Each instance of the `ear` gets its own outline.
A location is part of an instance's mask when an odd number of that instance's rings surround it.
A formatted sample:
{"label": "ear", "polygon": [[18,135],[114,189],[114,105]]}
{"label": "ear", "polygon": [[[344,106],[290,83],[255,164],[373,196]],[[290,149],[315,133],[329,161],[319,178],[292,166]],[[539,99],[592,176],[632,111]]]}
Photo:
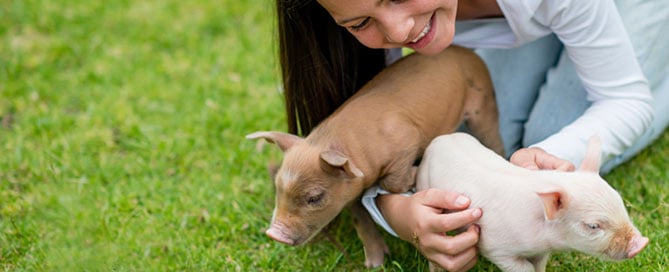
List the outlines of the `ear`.
{"label": "ear", "polygon": [[360,178],[365,176],[362,171],[355,166],[348,157],[340,152],[333,150],[328,150],[321,152],[320,157],[323,162],[333,169],[342,171],[346,173],[349,178]]}
{"label": "ear", "polygon": [[561,189],[545,192],[537,192],[538,195],[542,201],[544,207],[545,215],[546,220],[552,220],[558,217],[558,213],[564,209],[568,207],[568,202],[567,195]]}
{"label": "ear", "polygon": [[589,138],[586,149],[586,153],[584,158],[579,168],[579,171],[595,172],[599,174],[599,170],[601,162],[601,141],[598,135],[594,135]]}
{"label": "ear", "polygon": [[257,139],[262,138],[271,143],[274,143],[278,145],[280,149],[284,152],[296,144],[302,141],[303,139],[295,135],[290,134],[281,132],[267,131],[260,131],[262,132],[257,132],[247,135],[245,139]]}

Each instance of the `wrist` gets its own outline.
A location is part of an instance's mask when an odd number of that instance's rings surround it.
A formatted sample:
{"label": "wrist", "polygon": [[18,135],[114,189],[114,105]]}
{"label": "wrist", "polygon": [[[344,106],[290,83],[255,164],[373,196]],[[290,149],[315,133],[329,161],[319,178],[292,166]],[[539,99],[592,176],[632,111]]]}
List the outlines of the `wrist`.
{"label": "wrist", "polygon": [[409,206],[410,198],[406,196],[397,194],[389,194],[387,195],[379,195],[376,199],[376,204],[389,226],[394,230],[398,237],[406,241],[411,240],[411,235],[406,224],[401,224],[408,222],[406,215],[405,208]]}

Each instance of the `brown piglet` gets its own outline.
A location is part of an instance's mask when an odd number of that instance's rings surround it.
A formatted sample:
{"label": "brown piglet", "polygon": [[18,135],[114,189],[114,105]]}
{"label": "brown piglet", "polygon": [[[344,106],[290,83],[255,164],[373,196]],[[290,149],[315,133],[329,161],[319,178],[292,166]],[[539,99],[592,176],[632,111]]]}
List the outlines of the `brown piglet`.
{"label": "brown piglet", "polygon": [[498,130],[497,120],[498,116],[492,86],[486,66],[478,56],[468,49],[453,46],[436,55],[430,56],[414,54],[404,58],[383,70],[318,126],[305,138],[281,132],[258,132],[248,135],[247,139],[264,139],[277,145],[284,153],[283,162],[275,176],[276,200],[271,224],[266,234],[275,240],[290,245],[300,245],[311,239],[346,207],[351,210],[356,229],[364,247],[367,267],[380,266],[388,249],[386,245],[368,213],[363,209],[359,199],[363,191],[378,181],[381,187],[392,192],[404,192],[413,186],[415,179],[415,161],[421,157],[425,148],[434,137],[455,131],[464,121],[470,131],[488,146],[501,154],[503,149]]}

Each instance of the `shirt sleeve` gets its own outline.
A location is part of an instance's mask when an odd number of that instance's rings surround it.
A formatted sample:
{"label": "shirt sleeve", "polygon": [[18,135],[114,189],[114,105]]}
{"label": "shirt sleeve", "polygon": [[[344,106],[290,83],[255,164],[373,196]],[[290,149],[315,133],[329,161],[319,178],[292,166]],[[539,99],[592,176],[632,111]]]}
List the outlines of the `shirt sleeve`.
{"label": "shirt sleeve", "polygon": [[587,99],[593,103],[582,116],[555,134],[535,145],[554,155],[569,160],[578,166],[583,158],[587,141],[595,133],[601,138],[603,159],[606,160],[613,156],[621,154],[639,138],[650,125],[653,115],[651,104],[652,96],[646,79],[641,70],[630,41],[614,2],[609,0],[565,0],[561,1],[541,0],[527,0],[523,1],[499,0],[500,5],[519,41],[529,41],[550,33],[555,33],[564,45],[569,58],[573,61],[577,73],[587,92]]}
{"label": "shirt sleeve", "polygon": [[[399,237],[389,224],[387,222],[378,208],[375,201],[376,197],[380,195],[390,194],[389,192],[382,189],[379,186],[375,185],[366,190],[363,195],[361,200],[363,205],[367,210],[374,221],[392,235],[396,237]],[[409,196],[413,194],[413,190],[400,194],[405,196]]]}

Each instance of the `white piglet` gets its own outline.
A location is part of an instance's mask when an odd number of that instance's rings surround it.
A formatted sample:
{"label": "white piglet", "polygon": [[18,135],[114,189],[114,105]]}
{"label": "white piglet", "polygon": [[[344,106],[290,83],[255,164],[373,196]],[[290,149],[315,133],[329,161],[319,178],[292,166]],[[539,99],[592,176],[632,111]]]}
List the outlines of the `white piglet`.
{"label": "white piglet", "polygon": [[483,256],[505,271],[544,271],[551,251],[560,250],[573,250],[611,260],[621,260],[633,257],[647,245],[648,241],[631,222],[620,195],[599,175],[600,157],[600,144],[597,136],[590,139],[584,161],[576,172],[535,171],[517,167],[483,146],[474,138],[462,132],[436,137],[427,148],[417,174],[417,190],[432,188],[455,191],[471,198],[471,207],[481,207],[483,215],[477,223],[481,229],[478,247]]}

